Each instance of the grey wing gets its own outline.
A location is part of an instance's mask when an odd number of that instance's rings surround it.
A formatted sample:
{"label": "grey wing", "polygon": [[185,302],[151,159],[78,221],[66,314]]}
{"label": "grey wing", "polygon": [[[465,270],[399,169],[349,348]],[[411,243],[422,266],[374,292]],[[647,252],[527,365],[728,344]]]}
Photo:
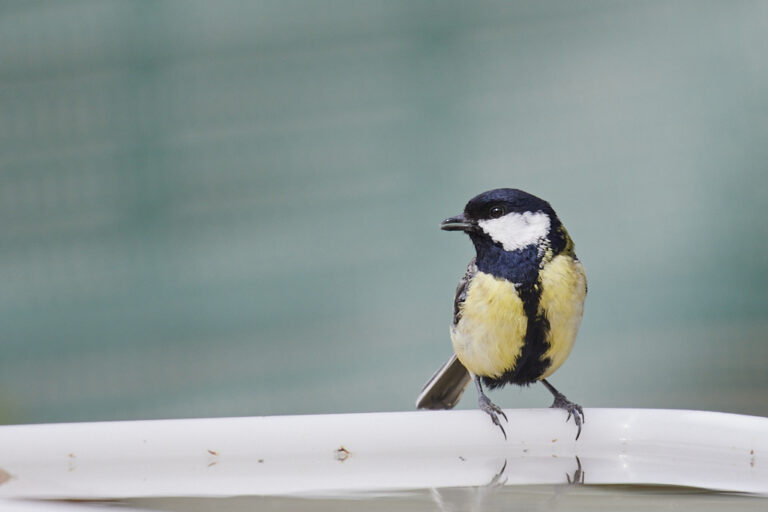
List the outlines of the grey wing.
{"label": "grey wing", "polygon": [[476,258],[473,258],[468,265],[464,276],[460,280],[457,287],[454,300],[453,319],[453,325],[456,326],[461,318],[461,306],[466,299],[469,283],[477,272]]}
{"label": "grey wing", "polygon": [[[454,353],[451,358],[430,378],[417,398],[416,407],[420,409],[449,409],[454,407],[458,402],[471,379],[471,375]],[[454,302],[453,325],[457,324],[461,316],[461,305],[466,299],[468,283],[478,270],[474,257],[470,262],[464,275],[457,286]]]}

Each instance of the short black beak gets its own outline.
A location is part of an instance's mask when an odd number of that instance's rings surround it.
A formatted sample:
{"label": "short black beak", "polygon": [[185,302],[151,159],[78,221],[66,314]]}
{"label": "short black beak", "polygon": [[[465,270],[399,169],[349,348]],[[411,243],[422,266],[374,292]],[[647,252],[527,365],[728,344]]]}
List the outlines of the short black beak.
{"label": "short black beak", "polygon": [[474,224],[462,213],[460,215],[446,219],[440,224],[440,229],[447,231],[463,231],[467,232],[474,229]]}

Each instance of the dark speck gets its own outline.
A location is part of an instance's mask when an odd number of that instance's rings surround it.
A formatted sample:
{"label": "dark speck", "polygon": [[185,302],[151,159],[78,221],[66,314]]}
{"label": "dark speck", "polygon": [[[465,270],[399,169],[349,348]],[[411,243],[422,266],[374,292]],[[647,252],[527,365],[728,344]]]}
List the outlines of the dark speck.
{"label": "dark speck", "polygon": [[343,462],[348,459],[351,454],[352,453],[343,446],[340,446],[335,452],[335,456],[338,461]]}

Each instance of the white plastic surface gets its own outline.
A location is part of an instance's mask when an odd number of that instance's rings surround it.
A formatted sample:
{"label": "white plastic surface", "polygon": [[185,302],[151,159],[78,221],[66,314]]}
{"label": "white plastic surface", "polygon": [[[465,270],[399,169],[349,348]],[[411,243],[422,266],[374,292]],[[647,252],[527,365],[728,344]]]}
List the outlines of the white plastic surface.
{"label": "white plastic surface", "polygon": [[89,502],[76,503],[68,502],[38,501],[29,501],[13,499],[0,499],[0,511],[5,512],[147,512],[146,509],[142,510],[133,508],[128,508],[122,505],[118,508],[110,505],[95,505]]}
{"label": "white plastic surface", "polygon": [[470,410],[173,420],[3,426],[0,432],[0,497],[71,498],[83,499],[162,496],[210,496],[304,494],[485,485],[494,481],[508,484],[566,483],[581,465],[585,484],[658,484],[768,494],[768,418],[699,411],[618,409],[588,409],[581,438],[575,442],[576,426],[565,422],[564,411],[548,409],[509,409],[506,441],[484,412]]}

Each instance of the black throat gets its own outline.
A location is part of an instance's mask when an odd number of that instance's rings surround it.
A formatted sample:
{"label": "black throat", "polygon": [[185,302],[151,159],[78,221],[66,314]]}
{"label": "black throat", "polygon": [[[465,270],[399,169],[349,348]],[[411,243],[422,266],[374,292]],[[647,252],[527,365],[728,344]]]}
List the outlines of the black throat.
{"label": "black throat", "polygon": [[475,246],[477,255],[476,260],[478,270],[496,277],[502,278],[519,285],[534,284],[537,280],[542,257],[539,253],[539,248],[534,244],[515,251],[507,251],[497,243],[486,236],[471,233],[470,237]]}

